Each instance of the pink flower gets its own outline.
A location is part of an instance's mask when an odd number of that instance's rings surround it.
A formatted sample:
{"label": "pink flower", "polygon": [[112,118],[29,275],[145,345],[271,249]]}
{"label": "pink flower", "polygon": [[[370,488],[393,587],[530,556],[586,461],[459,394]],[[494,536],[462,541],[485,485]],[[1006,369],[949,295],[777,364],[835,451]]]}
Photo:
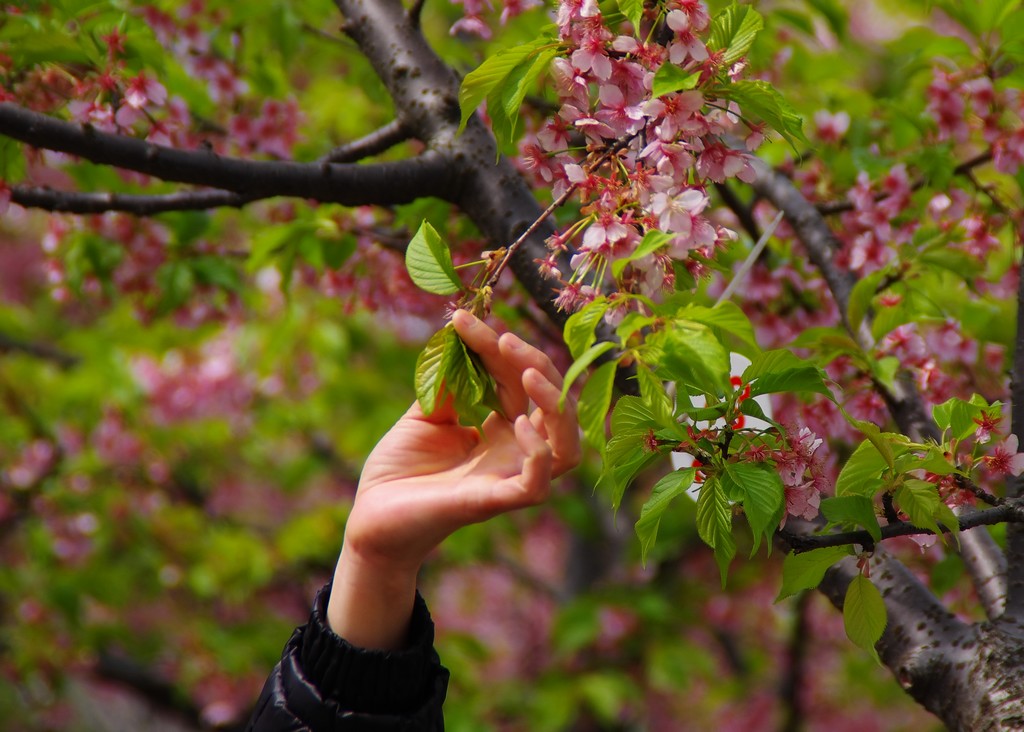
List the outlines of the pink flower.
{"label": "pink flower", "polygon": [[[795,516],[810,520],[815,518],[819,512],[821,496],[815,487],[812,481],[797,486],[785,486],[786,514]],[[783,515],[782,526],[787,516]]]}
{"label": "pink flower", "polygon": [[651,210],[659,219],[659,227],[665,232],[676,232],[688,235],[692,230],[694,217],[700,214],[708,204],[709,200],[706,194],[698,189],[690,188],[675,196],[671,196],[666,193],[656,193],[652,198]]}
{"label": "pink flower", "polygon": [[994,447],[991,454],[982,458],[991,472],[996,475],[1006,475],[1011,474],[1018,477],[1024,470],[1024,453],[1018,451],[1018,437],[1012,433],[1004,442]]}
{"label": "pink flower", "polygon": [[833,113],[826,110],[819,110],[814,115],[814,121],[819,139],[827,143],[837,143],[844,137],[850,126],[850,115],[844,111]]}
{"label": "pink flower", "polygon": [[125,91],[125,100],[127,104],[136,109],[141,109],[150,104],[161,106],[166,102],[167,96],[166,89],[157,81],[148,77],[144,72],[140,72],[138,76],[134,78],[129,82]]}

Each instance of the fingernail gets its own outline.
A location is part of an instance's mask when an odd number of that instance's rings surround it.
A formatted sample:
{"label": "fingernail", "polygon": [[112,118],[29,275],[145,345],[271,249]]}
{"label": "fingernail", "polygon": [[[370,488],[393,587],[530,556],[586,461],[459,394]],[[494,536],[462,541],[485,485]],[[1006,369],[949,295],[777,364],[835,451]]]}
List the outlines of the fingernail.
{"label": "fingernail", "polygon": [[519,337],[514,334],[507,334],[507,339],[509,343],[509,347],[511,350],[518,351],[523,349],[526,344]]}

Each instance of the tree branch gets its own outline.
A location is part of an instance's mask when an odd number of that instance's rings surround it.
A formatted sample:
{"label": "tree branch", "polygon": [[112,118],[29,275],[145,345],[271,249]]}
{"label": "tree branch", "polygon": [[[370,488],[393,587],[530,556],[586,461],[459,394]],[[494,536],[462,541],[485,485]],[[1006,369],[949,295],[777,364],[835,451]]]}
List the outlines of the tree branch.
{"label": "tree branch", "polygon": [[0,332],[0,353],[19,352],[37,358],[53,362],[63,369],[68,369],[77,365],[80,361],[79,357],[65,352],[47,344],[21,340]]}
{"label": "tree branch", "polygon": [[[530,188],[510,163],[499,155],[494,137],[474,115],[462,133],[458,134],[460,111],[458,100],[459,78],[434,52],[399,0],[334,0],[345,17],[345,29],[367,57],[392,97],[399,117],[415,137],[452,162],[452,173],[460,185],[451,191],[450,197],[478,227],[494,249],[506,246],[540,218],[543,211]],[[536,261],[549,255],[545,242],[555,231],[549,220],[537,228],[511,258],[510,267],[531,297],[557,325],[563,325],[568,315],[557,310],[553,301],[558,282],[539,273]],[[562,271],[569,271],[568,257],[561,257]]]}
{"label": "tree branch", "polygon": [[[1011,430],[1018,440],[1020,444],[1024,444],[1024,257],[1019,266],[1019,274],[1015,344],[1011,378],[1011,403],[1012,407]],[[1007,589],[1006,616],[1020,623],[1024,622],[1024,527],[1020,526],[1008,526],[1006,559],[1007,567]],[[1008,482],[1007,495],[1018,500],[1024,495],[1024,478],[1018,477]],[[1024,233],[1018,229],[1018,244],[1024,239]]]}
{"label": "tree branch", "polygon": [[321,158],[322,162],[339,163],[352,163],[381,153],[402,142],[412,138],[404,123],[399,120],[395,120],[361,138],[341,145],[334,148]]}
{"label": "tree branch", "polygon": [[264,197],[282,195],[350,205],[392,205],[410,202],[418,198],[444,195],[454,187],[450,167],[442,156],[429,152],[409,160],[368,164],[302,163],[286,161],[254,161],[220,156],[212,152],[182,150],[153,144],[136,138],[99,132],[92,127],[63,121],[8,103],[0,103],[0,133],[35,147],[72,154],[98,164],[106,164],[153,176],[162,180],[200,185]]}
{"label": "tree branch", "polygon": [[[988,162],[992,159],[992,150],[987,150],[957,165],[953,170],[953,176],[969,175],[974,168]],[[855,208],[852,202],[845,200],[817,205],[817,210],[824,216],[829,216],[851,211]],[[917,191],[927,184],[927,179],[922,178],[915,181],[911,186],[911,191]],[[879,202],[888,198],[890,194],[881,193],[875,196],[875,201]]]}
{"label": "tree branch", "polygon": [[223,190],[184,191],[167,194],[131,194],[60,191],[48,188],[17,185],[11,188],[11,201],[27,208],[36,208],[54,212],[78,214],[93,214],[115,211],[144,216],[173,211],[202,210],[221,207],[241,207],[263,196],[244,194]]}
{"label": "tree branch", "polygon": [[[869,352],[873,342],[867,317],[855,331],[847,316],[849,299],[856,277],[850,272],[840,270],[833,258],[838,248],[838,241],[824,217],[784,175],[762,164],[758,166],[754,190],[784,213],[796,235],[804,245],[811,260],[823,275],[839,309],[842,321],[847,330],[865,352]],[[999,608],[998,598],[1007,594],[1003,589],[1006,575],[998,573],[1001,567],[1011,565],[1000,560],[1000,551],[988,531],[982,529],[962,534],[958,548],[976,589],[990,598],[991,604],[985,609],[994,612]],[[941,438],[934,423],[928,416],[924,403],[908,373],[898,375],[892,391],[875,380],[875,387],[884,400],[895,422],[902,431],[913,439],[920,440],[927,438],[937,441]],[[1019,561],[1018,566],[1018,598],[1024,607],[1024,561]],[[1019,537],[1020,557],[1024,558],[1024,531],[1018,526],[1010,526],[1010,535]],[[841,543],[858,543],[867,546],[862,535],[861,540]]]}
{"label": "tree branch", "polygon": [[807,615],[810,609],[811,593],[805,591],[798,596],[789,643],[786,673],[780,685],[779,692],[786,717],[780,727],[780,732],[800,732],[805,722],[805,711],[802,696],[804,692],[807,659],[809,648],[810,633]]}
{"label": "tree branch", "polygon": [[[964,703],[960,692],[965,674],[962,670],[970,667],[977,652],[966,640],[971,637],[972,628],[956,618],[945,608],[911,571],[887,554],[884,549],[878,549],[871,560],[871,579],[881,592],[885,601],[888,619],[884,634],[876,647],[881,659],[904,689],[924,706],[945,721],[951,716],[948,706]],[[838,609],[842,609],[849,584],[859,572],[855,558],[849,557],[830,568],[819,588]]]}
{"label": "tree branch", "polygon": [[[824,534],[801,534],[780,530],[779,535],[795,553],[801,553],[821,548],[851,545],[872,546],[876,543],[867,531],[862,530]],[[958,517],[959,528],[962,533],[981,526],[1005,523],[1024,523],[1024,500],[1014,499],[1000,506],[973,512]],[[901,521],[881,527],[881,540],[902,536],[935,534],[933,530],[919,527],[907,522]],[[948,528],[940,527],[943,534],[950,533]]]}

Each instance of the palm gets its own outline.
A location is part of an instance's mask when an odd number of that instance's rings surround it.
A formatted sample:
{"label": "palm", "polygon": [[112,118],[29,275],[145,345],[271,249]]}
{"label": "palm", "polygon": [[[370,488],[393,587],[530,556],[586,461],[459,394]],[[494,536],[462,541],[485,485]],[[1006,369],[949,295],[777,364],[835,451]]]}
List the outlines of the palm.
{"label": "palm", "polygon": [[[451,402],[443,403],[428,418],[415,403],[375,448],[364,467],[355,505],[347,529],[346,544],[389,563],[419,563],[439,541],[460,527],[518,507],[536,503],[545,498],[551,478],[577,462],[578,432],[572,408],[560,413],[557,405],[561,378],[544,354],[507,335],[502,339],[479,321],[469,322],[455,323],[466,343],[479,353],[496,380],[504,412],[517,422],[492,412],[480,431],[460,425]],[[531,399],[538,407],[529,417],[525,416]]]}

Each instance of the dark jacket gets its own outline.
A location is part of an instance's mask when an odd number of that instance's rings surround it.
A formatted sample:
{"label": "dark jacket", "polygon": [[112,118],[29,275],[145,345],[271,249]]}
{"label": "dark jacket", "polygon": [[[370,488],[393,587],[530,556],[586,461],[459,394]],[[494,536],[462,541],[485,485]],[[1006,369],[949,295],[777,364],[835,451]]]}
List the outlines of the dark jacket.
{"label": "dark jacket", "polygon": [[325,622],[330,585],[318,592],[308,624],[296,629],[284,649],[281,660],[267,680],[246,732],[443,732],[442,704],[445,698],[449,676],[433,647],[434,627],[425,603],[418,594],[415,603],[407,648],[397,652],[372,651],[354,647],[334,633]]}

